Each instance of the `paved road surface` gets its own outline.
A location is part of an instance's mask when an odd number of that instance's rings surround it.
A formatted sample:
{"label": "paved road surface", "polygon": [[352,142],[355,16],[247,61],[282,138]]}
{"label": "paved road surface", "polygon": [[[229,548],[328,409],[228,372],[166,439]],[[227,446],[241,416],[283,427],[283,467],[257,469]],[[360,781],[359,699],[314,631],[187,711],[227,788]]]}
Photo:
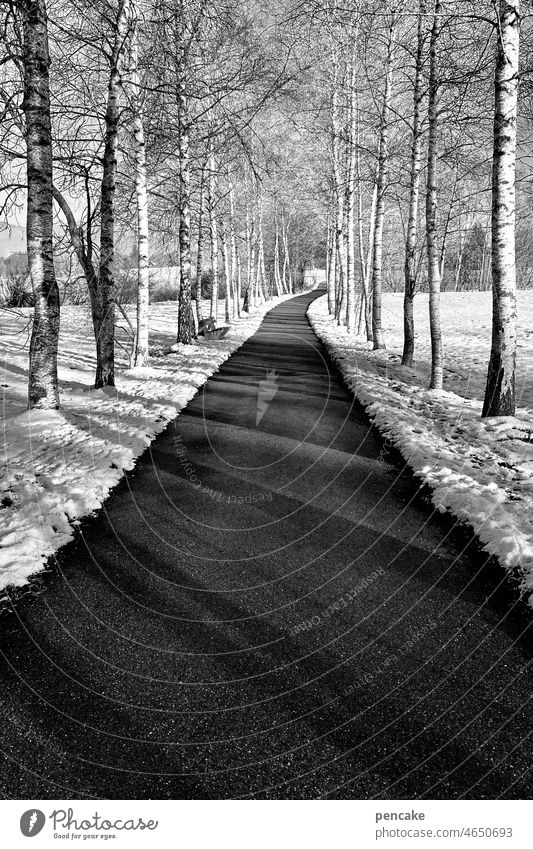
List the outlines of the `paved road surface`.
{"label": "paved road surface", "polygon": [[528,771],[532,764],[529,663],[531,654],[530,616],[500,583],[501,573],[469,550],[468,540],[431,511],[342,385],[306,321],[304,312],[316,293],[308,293],[274,308],[256,334],[231,358],[159,438],[109,500],[102,515],[85,524],[83,535],[60,554],[60,574],[45,592],[1,624],[2,796],[18,798],[317,798],[483,798],[531,796]]}

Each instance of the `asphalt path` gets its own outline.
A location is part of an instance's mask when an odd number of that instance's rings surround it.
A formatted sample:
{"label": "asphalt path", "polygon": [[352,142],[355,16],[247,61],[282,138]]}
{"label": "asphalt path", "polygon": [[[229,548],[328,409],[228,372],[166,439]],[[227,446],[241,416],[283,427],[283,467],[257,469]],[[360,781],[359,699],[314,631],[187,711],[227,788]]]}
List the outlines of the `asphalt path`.
{"label": "asphalt path", "polygon": [[267,315],[257,333],[223,365],[118,486],[98,516],[85,522],[75,540],[60,552],[44,592],[24,602],[0,622],[1,793],[4,798],[52,799],[99,798],[530,798],[532,757],[530,697],[531,617],[498,567],[486,562],[467,533],[432,511],[427,498],[348,392],[308,324],[305,312],[316,291],[280,304]]}

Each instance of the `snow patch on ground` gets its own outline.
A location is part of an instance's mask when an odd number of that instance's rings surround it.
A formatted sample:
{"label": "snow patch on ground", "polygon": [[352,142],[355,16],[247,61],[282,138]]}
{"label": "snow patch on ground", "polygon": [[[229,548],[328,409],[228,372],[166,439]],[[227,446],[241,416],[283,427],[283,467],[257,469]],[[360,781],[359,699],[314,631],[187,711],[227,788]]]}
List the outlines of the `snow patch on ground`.
{"label": "snow patch on ground", "polygon": [[[425,342],[418,345],[416,367],[408,370],[401,366],[401,337],[396,329],[387,335],[388,350],[374,352],[364,337],[348,335],[328,314],[326,296],[313,301],[308,312],[310,323],[338,365],[346,381],[384,437],[398,448],[417,476],[431,488],[433,501],[438,510],[450,512],[473,528],[487,551],[496,556],[503,565],[521,576],[523,590],[533,599],[533,423],[533,392],[528,379],[528,358],[520,363],[518,378],[522,403],[529,402],[531,408],[520,408],[515,417],[481,419],[484,380],[490,340],[490,319],[485,314],[490,307],[484,293],[468,293],[469,298],[451,293],[442,295],[444,317],[449,313],[453,330],[449,347],[446,323],[444,336],[447,352],[446,391],[429,391],[429,345]],[[533,293],[522,292],[522,320],[527,321],[527,311],[533,313]],[[401,324],[401,303],[398,296],[388,296],[384,303],[400,309],[397,319]],[[428,337],[427,324],[419,314],[420,334]],[[428,299],[417,295],[418,310]],[[519,336],[519,348],[528,332],[527,328]]]}
{"label": "snow patch on ground", "polygon": [[[25,585],[29,577],[45,567],[46,559],[71,539],[77,521],[98,509],[112,489],[159,432],[179,413],[220,365],[256,331],[267,311],[291,296],[274,299],[232,323],[230,332],[221,340],[179,346],[179,352],[166,353],[174,343],[178,309],[175,303],[154,304],[151,308],[151,355],[149,367],[127,369],[125,358],[118,357],[117,388],[93,390],[95,356],[90,317],[85,308],[69,307],[62,309],[59,365],[61,411],[26,410],[28,332],[31,319],[31,310],[0,311],[0,331],[4,356],[0,360],[0,383],[2,387],[2,438],[0,448],[0,588]],[[117,337],[126,343],[125,333],[119,329]]]}

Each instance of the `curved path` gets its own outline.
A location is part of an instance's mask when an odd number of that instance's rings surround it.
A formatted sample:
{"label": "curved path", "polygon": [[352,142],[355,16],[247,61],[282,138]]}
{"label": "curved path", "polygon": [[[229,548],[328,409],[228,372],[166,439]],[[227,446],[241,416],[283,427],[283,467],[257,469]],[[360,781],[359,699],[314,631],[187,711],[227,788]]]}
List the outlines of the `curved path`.
{"label": "curved path", "polygon": [[58,557],[59,574],[43,593],[1,624],[2,795],[17,798],[418,798],[528,798],[532,762],[529,664],[531,655],[530,617],[501,582],[502,575],[470,550],[469,540],[432,512],[342,384],[305,319],[306,308],[317,293],[307,293],[272,309],[255,335],[234,354],[152,446],[107,502],[106,507]]}

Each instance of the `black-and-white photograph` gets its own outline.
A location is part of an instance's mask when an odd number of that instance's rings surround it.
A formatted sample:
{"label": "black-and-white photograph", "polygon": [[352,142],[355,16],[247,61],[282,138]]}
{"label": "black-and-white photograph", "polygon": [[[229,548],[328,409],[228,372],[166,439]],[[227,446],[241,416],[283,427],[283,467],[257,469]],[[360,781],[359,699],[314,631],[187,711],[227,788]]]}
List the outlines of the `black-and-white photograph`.
{"label": "black-and-white photograph", "polygon": [[[533,617],[533,7],[521,0],[46,0],[0,0],[0,381],[1,387],[0,510],[0,820],[18,846],[27,839],[123,839],[123,845],[166,845],[181,814],[197,811],[187,846],[283,846],[447,845],[531,846],[526,813],[532,790],[531,675]],[[273,833],[276,817],[243,802],[323,802],[295,812],[300,829]],[[367,832],[339,837],[323,832],[333,800]],[[213,801],[239,802],[233,825],[214,830]]]}

